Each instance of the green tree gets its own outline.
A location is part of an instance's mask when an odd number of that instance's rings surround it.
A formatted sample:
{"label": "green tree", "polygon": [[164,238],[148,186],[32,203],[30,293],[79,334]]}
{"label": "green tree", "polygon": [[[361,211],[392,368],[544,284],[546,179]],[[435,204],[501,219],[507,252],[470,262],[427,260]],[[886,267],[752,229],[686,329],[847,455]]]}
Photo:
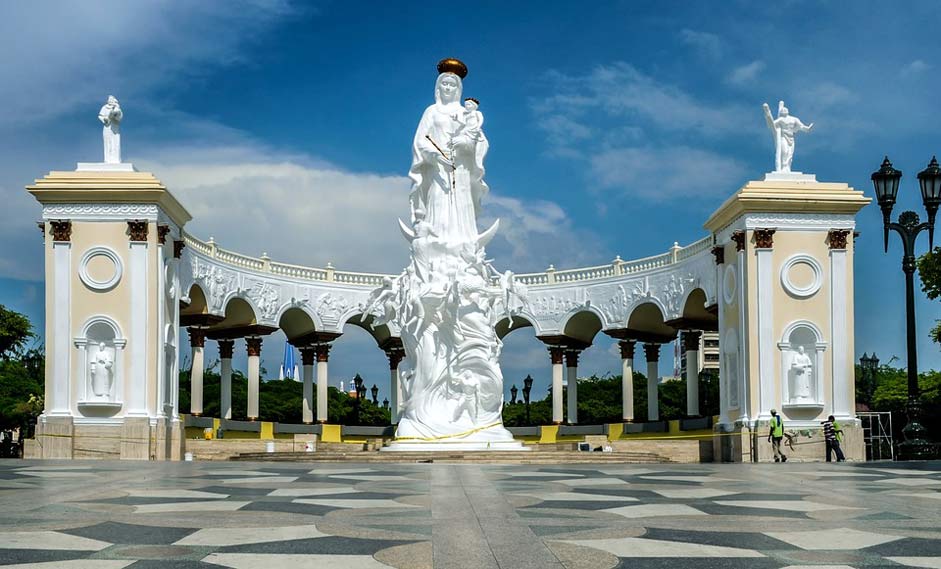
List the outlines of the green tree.
{"label": "green tree", "polygon": [[34,337],[32,325],[27,317],[22,314],[8,309],[4,306],[0,304],[0,358],[6,360],[12,357],[21,355],[22,350],[25,348],[27,341]]}
{"label": "green tree", "polygon": [[[919,275],[922,285],[922,289],[928,298],[934,300],[941,298],[941,246],[932,249],[917,259],[917,266]],[[941,320],[939,320],[929,334],[932,339],[937,343],[941,344]]]}

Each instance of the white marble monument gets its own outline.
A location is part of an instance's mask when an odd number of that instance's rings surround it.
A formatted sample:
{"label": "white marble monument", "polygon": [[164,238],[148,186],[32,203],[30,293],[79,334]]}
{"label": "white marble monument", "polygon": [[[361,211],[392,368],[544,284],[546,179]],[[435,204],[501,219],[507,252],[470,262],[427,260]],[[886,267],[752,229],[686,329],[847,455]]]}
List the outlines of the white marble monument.
{"label": "white marble monument", "polygon": [[132,164],[122,162],[121,153],[121,143],[120,124],[123,119],[123,113],[119,101],[113,95],[109,95],[106,102],[99,111],[98,118],[102,124],[103,150],[103,162],[97,163],[78,163],[77,171],[101,172],[106,171],[127,172],[135,170]]}
{"label": "white marble monument", "polygon": [[486,258],[485,247],[496,231],[499,223],[478,234],[477,221],[481,199],[487,192],[483,164],[489,144],[481,128],[483,117],[476,100],[469,99],[462,105],[462,81],[468,72],[466,66],[455,58],[439,61],[434,103],[424,110],[413,141],[411,225],[400,222],[403,233],[411,245],[411,263],[394,283],[387,281],[371,295],[367,310],[380,322],[392,322],[399,330],[410,369],[401,371],[403,398],[401,416],[391,450],[443,448],[473,450],[523,448],[502,425],[503,381],[499,360],[502,344],[494,329],[498,320],[525,305],[525,293],[509,272],[501,277]]}
{"label": "white marble monument", "polygon": [[795,147],[795,140],[797,132],[809,132],[814,124],[804,125],[797,117],[791,116],[783,100],[778,103],[778,118],[773,118],[768,103],[763,104],[764,115],[768,126],[772,133],[775,144],[775,170],[764,177],[766,181],[815,181],[815,176],[792,171],[792,165]]}

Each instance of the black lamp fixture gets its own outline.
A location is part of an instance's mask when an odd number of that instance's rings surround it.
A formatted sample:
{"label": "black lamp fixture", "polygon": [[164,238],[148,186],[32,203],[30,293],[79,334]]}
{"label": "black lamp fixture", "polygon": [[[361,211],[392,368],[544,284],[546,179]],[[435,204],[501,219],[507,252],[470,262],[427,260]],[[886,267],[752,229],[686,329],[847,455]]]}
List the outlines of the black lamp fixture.
{"label": "black lamp fixture", "polygon": [[371,391],[372,399],[374,404],[378,405],[378,395],[379,389],[376,384],[374,384],[370,391]]}
{"label": "black lamp fixture", "polygon": [[[920,423],[921,406],[918,376],[913,276],[916,269],[915,243],[918,235],[924,230],[929,230],[929,246],[933,249],[933,233],[936,214],[941,201],[941,169],[933,156],[927,168],[917,174],[924,205],[928,215],[928,222],[920,222],[919,216],[914,211],[906,211],[900,214],[897,222],[892,222],[890,216],[896,200],[902,172],[895,169],[886,156],[880,168],[871,175],[878,203],[883,214],[885,251],[888,246],[888,236],[890,229],[898,233],[903,243],[902,269],[905,275],[906,287],[907,366],[908,386],[908,399],[906,411],[909,421],[903,430],[905,441],[899,444],[899,459],[904,460],[921,460],[931,458],[934,453],[934,448],[927,438],[927,431]],[[863,364],[878,366],[877,358],[874,364]]]}
{"label": "black lamp fixture", "polygon": [[510,391],[511,395],[511,399],[510,404],[514,406],[517,402],[518,389],[515,384],[511,387]]}
{"label": "black lamp fixture", "polygon": [[526,418],[527,424],[531,424],[530,415],[530,398],[533,381],[532,375],[528,375],[523,381],[523,397],[526,408]]}
{"label": "black lamp fixture", "polygon": [[388,409],[390,404],[388,398],[384,398],[382,405],[382,406],[384,409]]}

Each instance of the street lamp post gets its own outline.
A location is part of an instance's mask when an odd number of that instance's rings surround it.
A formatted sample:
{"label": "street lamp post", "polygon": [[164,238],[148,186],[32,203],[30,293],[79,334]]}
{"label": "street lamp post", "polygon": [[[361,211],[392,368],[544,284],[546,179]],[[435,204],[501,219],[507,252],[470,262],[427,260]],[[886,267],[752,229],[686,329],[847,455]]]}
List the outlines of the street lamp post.
{"label": "street lamp post", "polygon": [[872,397],[876,386],[876,376],[880,360],[874,352],[870,357],[866,352],[860,359],[860,365],[865,387],[867,401],[871,402]]}
{"label": "street lamp post", "polygon": [[357,374],[353,379],[353,383],[356,396],[354,404],[355,406],[355,419],[357,424],[361,424],[361,403],[366,393],[366,389],[362,378]]}
{"label": "street lamp post", "polygon": [[900,214],[897,222],[891,222],[890,216],[895,203],[902,172],[893,168],[887,156],[880,169],[871,175],[877,199],[883,214],[884,228],[884,245],[887,253],[889,229],[898,233],[903,243],[902,269],[906,279],[907,355],[908,397],[906,412],[909,421],[902,431],[906,440],[899,445],[899,459],[905,460],[929,459],[933,453],[933,445],[926,439],[927,431],[919,422],[921,407],[918,379],[914,295],[914,274],[916,267],[915,244],[917,236],[926,229],[929,235],[929,246],[933,248],[933,237],[935,217],[941,201],[941,168],[934,156],[927,168],[917,175],[928,218],[927,222],[920,222],[918,215],[912,211],[906,211]]}
{"label": "street lamp post", "polygon": [[379,389],[376,384],[374,384],[370,391],[372,396],[372,400],[374,404],[378,405],[378,397]]}
{"label": "street lamp post", "polygon": [[533,381],[532,375],[527,375],[523,382],[524,386],[522,391],[526,409],[525,408],[527,425],[531,425],[530,412],[530,397]]}
{"label": "street lamp post", "polygon": [[517,402],[518,389],[515,384],[511,387],[510,391],[511,395],[511,399],[510,404],[514,406]]}

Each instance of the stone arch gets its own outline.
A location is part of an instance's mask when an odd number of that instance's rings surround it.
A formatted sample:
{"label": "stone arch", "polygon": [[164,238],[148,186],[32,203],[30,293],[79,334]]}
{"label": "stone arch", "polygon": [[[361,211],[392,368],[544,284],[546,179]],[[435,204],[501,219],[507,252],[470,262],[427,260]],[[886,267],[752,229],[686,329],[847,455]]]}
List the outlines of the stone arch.
{"label": "stone arch", "polygon": [[233,291],[225,296],[221,302],[222,312],[225,318],[221,324],[221,327],[227,327],[230,325],[242,325],[257,324],[261,319],[261,311],[250,297],[238,291]]}
{"label": "stone arch", "polygon": [[[296,302],[293,299],[281,305],[274,320],[279,323],[279,328],[284,331],[287,337],[291,338],[292,334],[289,330],[301,326],[308,328],[306,332],[317,330],[322,330],[324,326],[320,316],[310,306],[308,302]],[[289,321],[285,321],[286,316]]]}
{"label": "stone arch", "polygon": [[495,325],[495,330],[497,335],[501,340],[511,333],[523,328],[530,327],[535,329],[535,335],[539,335],[540,330],[535,317],[526,312],[521,312],[513,315],[513,324],[510,328],[510,321],[509,317],[505,317],[499,320]]}
{"label": "stone arch", "polygon": [[697,287],[686,292],[681,302],[682,309],[682,317],[688,319],[715,319],[717,318],[706,310],[708,299],[707,292],[702,287]]}
{"label": "stone arch", "polygon": [[648,297],[634,305],[628,310],[627,327],[630,331],[665,337],[675,337],[676,331],[671,327],[665,324],[665,314],[667,314],[667,310],[660,301],[653,297]]}
{"label": "stone arch", "polygon": [[209,307],[206,294],[202,285],[198,282],[194,281],[190,285],[185,295],[180,298],[180,311],[181,315],[201,315],[209,313]]}
{"label": "stone arch", "polygon": [[337,326],[338,331],[342,332],[343,328],[348,324],[359,327],[367,332],[376,342],[379,347],[384,346],[393,335],[392,328],[389,324],[382,324],[378,325],[373,328],[372,324],[376,317],[372,315],[363,315],[361,307],[354,310],[348,311],[339,321]]}
{"label": "stone arch", "polygon": [[605,319],[600,313],[592,307],[579,307],[574,309],[564,316],[561,322],[560,327],[564,336],[575,339],[586,344],[591,344],[596,334],[604,328]]}

